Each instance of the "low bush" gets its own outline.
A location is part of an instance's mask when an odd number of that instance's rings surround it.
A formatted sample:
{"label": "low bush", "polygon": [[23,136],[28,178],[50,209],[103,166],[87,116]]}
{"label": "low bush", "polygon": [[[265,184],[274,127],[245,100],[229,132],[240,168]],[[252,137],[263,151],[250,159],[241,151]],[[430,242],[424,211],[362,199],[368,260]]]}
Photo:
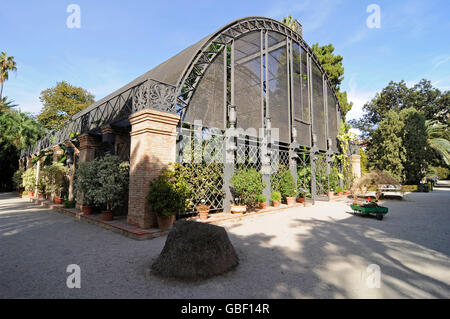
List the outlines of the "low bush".
{"label": "low bush", "polygon": [[260,172],[253,168],[254,169],[242,169],[238,170],[231,178],[230,183],[233,187],[233,193],[239,198],[239,202],[246,205],[250,206],[254,206],[257,202],[257,196],[262,193],[267,184],[262,180],[262,176]]}
{"label": "low bush", "polygon": [[263,203],[267,201],[267,197],[265,195],[261,194],[257,196],[257,202],[259,203]]}
{"label": "low bush", "polygon": [[147,197],[147,201],[150,205],[152,211],[156,213],[161,217],[166,218],[185,210],[186,206],[186,195],[188,191],[186,184],[177,183],[172,171],[167,170],[151,181],[149,191]]}
{"label": "low bush", "polygon": [[289,170],[285,170],[287,171],[284,171],[281,177],[280,184],[280,190],[282,197],[286,198],[287,197],[295,197],[297,194],[296,186],[295,181],[292,175]]}
{"label": "low bush", "polygon": [[76,201],[74,200],[68,201],[70,200],[65,200],[64,203],[63,207],[66,208],[75,208],[76,204]]}
{"label": "low bush", "polygon": [[15,189],[18,190],[22,188],[23,186],[23,182],[22,175],[24,172],[20,170],[17,170],[13,175],[12,179],[14,186]]}
{"label": "low bush", "polygon": [[271,201],[280,201],[282,198],[282,196],[280,192],[278,191],[273,191],[271,194]]}
{"label": "low bush", "polygon": [[418,190],[418,186],[416,185],[403,185],[402,187],[402,191],[405,192],[417,192]]}

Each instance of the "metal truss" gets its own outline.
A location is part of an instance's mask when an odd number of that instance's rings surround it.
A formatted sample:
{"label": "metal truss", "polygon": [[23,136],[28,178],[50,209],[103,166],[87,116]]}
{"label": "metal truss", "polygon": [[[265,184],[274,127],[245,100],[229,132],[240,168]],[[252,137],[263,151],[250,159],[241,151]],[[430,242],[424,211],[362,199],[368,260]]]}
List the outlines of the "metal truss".
{"label": "metal truss", "polygon": [[175,104],[175,87],[167,84],[150,79],[148,79],[134,86],[115,96],[71,121],[60,130],[51,132],[41,139],[35,144],[21,151],[21,157],[25,157],[64,143],[80,134],[91,132],[99,129],[104,125],[126,120],[132,114],[146,108],[152,108],[167,112],[176,113]]}

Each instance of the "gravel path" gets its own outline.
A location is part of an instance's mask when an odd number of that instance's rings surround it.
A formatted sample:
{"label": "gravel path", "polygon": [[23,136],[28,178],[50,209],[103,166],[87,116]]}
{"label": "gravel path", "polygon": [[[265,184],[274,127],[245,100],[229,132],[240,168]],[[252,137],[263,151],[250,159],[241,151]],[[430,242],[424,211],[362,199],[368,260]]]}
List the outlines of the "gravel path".
{"label": "gravel path", "polygon": [[[29,203],[27,199],[21,199],[10,194],[0,194],[0,298],[183,298],[428,298],[450,298],[450,189],[441,188],[429,193],[414,193],[407,195],[403,201],[387,201],[390,212],[383,221],[349,215],[347,203],[341,202],[319,202],[316,206],[298,208],[252,217],[233,223],[224,224],[240,258],[240,264],[233,272],[199,283],[184,283],[162,280],[149,274],[148,267],[164,246],[165,237],[143,241],[136,241],[104,229]],[[81,268],[81,289],[69,289],[66,285],[67,274],[66,267],[70,264],[78,264]],[[367,288],[368,275],[367,266],[376,263],[381,269],[381,288]]]}

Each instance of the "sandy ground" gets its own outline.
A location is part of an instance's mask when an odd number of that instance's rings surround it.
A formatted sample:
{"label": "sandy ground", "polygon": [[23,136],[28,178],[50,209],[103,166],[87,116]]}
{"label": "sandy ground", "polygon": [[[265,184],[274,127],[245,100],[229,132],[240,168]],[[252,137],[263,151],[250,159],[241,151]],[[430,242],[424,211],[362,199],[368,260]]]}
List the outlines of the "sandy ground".
{"label": "sandy ground", "polygon": [[[165,237],[143,241],[137,241],[98,227],[32,204],[11,194],[0,194],[0,298],[214,298],[450,298],[450,188],[441,188],[429,193],[413,193],[406,195],[404,200],[391,200],[384,202],[390,211],[383,221],[348,214],[348,202],[318,202],[316,206],[295,208],[280,212],[251,217],[237,222],[223,224],[240,258],[240,265],[234,270],[222,276],[197,283],[183,283],[159,279],[150,274],[148,269],[153,259],[157,257],[165,242]],[[70,264],[78,264],[81,269],[81,289],[69,289],[66,285],[67,274],[66,267]],[[379,276],[372,269],[380,269]],[[376,289],[378,277],[380,285]]]}

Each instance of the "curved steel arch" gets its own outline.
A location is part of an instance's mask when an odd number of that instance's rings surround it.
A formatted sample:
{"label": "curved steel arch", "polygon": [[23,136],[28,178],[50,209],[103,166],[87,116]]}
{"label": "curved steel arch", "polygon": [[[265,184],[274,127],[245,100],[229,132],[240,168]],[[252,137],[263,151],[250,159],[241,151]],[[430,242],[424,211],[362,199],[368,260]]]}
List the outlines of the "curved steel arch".
{"label": "curved steel arch", "polygon": [[[199,83],[210,65],[227,44],[236,39],[250,32],[255,31],[264,30],[277,32],[286,36],[297,42],[311,57],[320,70],[332,91],[337,103],[341,116],[343,116],[342,110],[339,104],[337,96],[326,73],[314,52],[304,40],[300,34],[284,24],[271,18],[259,17],[246,17],[234,21],[226,25],[213,34],[209,39],[196,54],[180,76],[176,86],[176,92],[177,104],[181,104],[181,108],[187,108],[192,97]],[[184,94],[187,98],[182,98]]]}

